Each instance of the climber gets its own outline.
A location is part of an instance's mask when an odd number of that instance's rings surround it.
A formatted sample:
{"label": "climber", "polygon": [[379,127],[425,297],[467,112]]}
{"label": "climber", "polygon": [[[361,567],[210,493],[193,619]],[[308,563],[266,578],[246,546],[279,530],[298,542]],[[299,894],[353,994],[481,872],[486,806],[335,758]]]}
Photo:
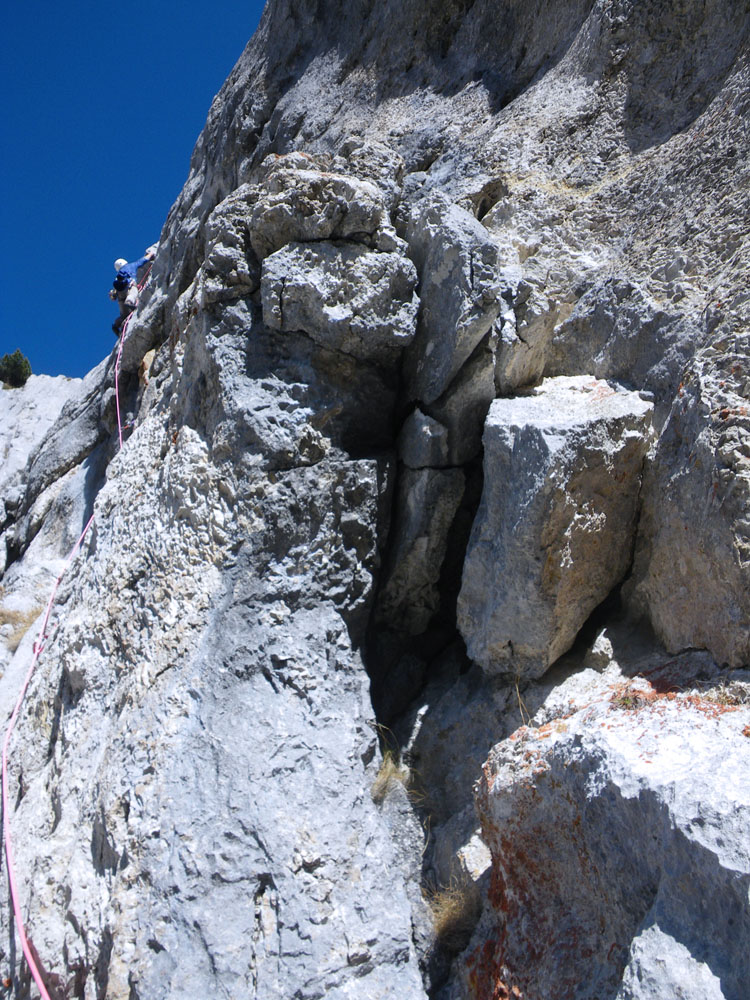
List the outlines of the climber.
{"label": "climber", "polygon": [[146,251],[144,256],[135,261],[128,262],[123,258],[118,258],[114,263],[114,267],[117,273],[109,293],[110,299],[118,301],[120,314],[117,320],[112,325],[113,332],[119,337],[124,321],[135,309],[138,303],[139,293],[137,281],[137,273],[139,269],[155,257],[155,245]]}

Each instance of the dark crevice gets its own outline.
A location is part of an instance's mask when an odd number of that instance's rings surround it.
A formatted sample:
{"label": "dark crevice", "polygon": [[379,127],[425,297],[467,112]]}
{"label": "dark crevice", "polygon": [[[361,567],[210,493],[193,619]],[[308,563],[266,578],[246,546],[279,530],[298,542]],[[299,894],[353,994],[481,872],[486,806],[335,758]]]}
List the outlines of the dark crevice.
{"label": "dark crevice", "polygon": [[[448,534],[448,542],[438,585],[439,607],[424,631],[415,637],[402,634],[385,624],[372,619],[368,628],[364,658],[371,681],[371,696],[378,723],[387,727],[419,696],[431,679],[431,666],[445,650],[457,642],[463,644],[456,626],[456,603],[461,584],[462,569],[471,530],[481,497],[483,482],[482,456],[463,467],[466,480],[462,499]],[[388,566],[388,546],[381,561]],[[393,504],[397,495],[394,489]],[[374,606],[379,602],[376,595]]]}

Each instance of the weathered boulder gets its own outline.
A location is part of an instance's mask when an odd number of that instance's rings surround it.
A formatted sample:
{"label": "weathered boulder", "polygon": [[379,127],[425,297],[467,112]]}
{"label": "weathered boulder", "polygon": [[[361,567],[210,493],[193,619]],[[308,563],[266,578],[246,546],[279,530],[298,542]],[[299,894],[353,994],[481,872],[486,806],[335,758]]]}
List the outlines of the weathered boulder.
{"label": "weathered boulder", "polygon": [[651,406],[636,393],[616,391],[605,382],[585,377],[549,379],[527,396],[494,401],[484,429],[484,492],[467,551],[458,606],[458,623],[470,654],[487,672],[539,677],[571,644],[587,617],[623,577],[630,564],[635,534],[642,465],[650,440]]}
{"label": "weathered boulder", "polygon": [[406,228],[409,252],[419,271],[421,306],[417,336],[409,356],[410,393],[424,404],[433,403],[445,390],[488,331],[498,314],[497,248],[482,225],[465,210],[436,195],[426,201],[418,200],[410,214]]}
{"label": "weathered boulder", "polygon": [[[750,800],[746,783],[737,780],[750,769],[750,742],[743,734],[750,723],[750,708],[727,704],[721,689],[703,694],[660,694],[644,681],[635,686],[621,684],[574,714],[564,713],[537,729],[524,727],[492,750],[476,793],[484,840],[492,853],[492,885],[488,903],[472,943],[463,957],[461,983],[475,995],[634,1000],[654,1000],[668,996],[739,999],[745,995],[750,965],[745,943],[750,933],[750,822]],[[466,996],[457,982],[454,997]]]}
{"label": "weathered boulder", "polygon": [[687,647],[707,648],[720,662],[739,667],[750,662],[750,381],[747,370],[747,339],[719,342],[701,352],[685,374],[644,483],[644,503],[632,584],[627,588],[635,611],[648,616],[661,640],[674,652]]}
{"label": "weathered boulder", "polygon": [[405,169],[404,158],[394,149],[380,140],[372,138],[365,139],[360,136],[353,136],[344,141],[338,151],[339,155],[345,159],[342,171],[375,184],[382,194],[390,211],[398,205]]}
{"label": "weathered boulder", "polygon": [[396,360],[399,351],[410,343],[415,334],[418,299],[415,291],[417,278],[414,266],[407,257],[394,253],[380,253],[358,245],[320,242],[312,246],[294,242],[263,260],[261,283],[264,322],[270,327],[282,331],[303,331],[321,346],[348,354],[358,359],[383,362]]}
{"label": "weathered boulder", "polygon": [[301,157],[296,154],[288,165],[284,156],[272,162],[250,220],[250,244],[260,260],[289,243],[337,239],[349,239],[375,234],[386,216],[382,194],[372,182],[349,176],[302,168],[298,165]]}
{"label": "weathered boulder", "polygon": [[423,631],[439,607],[438,583],[447,545],[448,534],[463,494],[465,478],[461,469],[411,469],[407,467],[402,470],[397,488],[396,511],[396,535],[391,544],[391,555],[378,601],[378,616],[392,627],[410,634],[417,634]]}

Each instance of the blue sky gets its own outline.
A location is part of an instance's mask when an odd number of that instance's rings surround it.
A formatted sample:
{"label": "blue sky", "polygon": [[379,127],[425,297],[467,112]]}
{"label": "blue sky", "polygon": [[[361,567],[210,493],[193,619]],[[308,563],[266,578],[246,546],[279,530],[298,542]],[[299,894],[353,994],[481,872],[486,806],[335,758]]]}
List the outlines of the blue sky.
{"label": "blue sky", "polygon": [[115,343],[110,326],[118,311],[107,297],[115,257],[134,259],[158,238],[160,229],[187,176],[191,152],[212,101],[258,24],[264,0],[163,0],[155,4],[112,5],[86,0],[51,5],[48,0],[26,0],[6,6],[0,38],[0,86],[3,153],[0,160],[0,356],[19,347],[28,357],[35,373],[83,375],[103,358]]}

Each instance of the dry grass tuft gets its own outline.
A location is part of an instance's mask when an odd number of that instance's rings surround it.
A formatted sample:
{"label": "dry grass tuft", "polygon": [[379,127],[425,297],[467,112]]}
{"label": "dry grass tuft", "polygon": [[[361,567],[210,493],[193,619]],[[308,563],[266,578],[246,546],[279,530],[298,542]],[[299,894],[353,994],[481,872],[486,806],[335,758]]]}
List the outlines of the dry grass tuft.
{"label": "dry grass tuft", "polygon": [[15,653],[26,633],[41,612],[41,606],[25,611],[21,611],[10,609],[0,609],[0,626],[10,624],[14,626],[13,631],[5,637],[5,642],[10,652]]}
{"label": "dry grass tuft", "polygon": [[478,886],[466,876],[459,879],[453,879],[449,885],[436,888],[424,888],[423,893],[431,911],[434,928],[438,943],[449,952],[456,954],[467,946],[481,914],[481,902]]}
{"label": "dry grass tuft", "polygon": [[699,692],[703,698],[721,705],[732,706],[750,705],[750,683],[735,681],[723,682],[709,689]]}
{"label": "dry grass tuft", "polygon": [[397,754],[391,750],[385,750],[382,763],[371,789],[371,794],[373,801],[379,804],[383,801],[393,783],[398,782],[407,787],[410,779],[410,770],[401,764]]}

